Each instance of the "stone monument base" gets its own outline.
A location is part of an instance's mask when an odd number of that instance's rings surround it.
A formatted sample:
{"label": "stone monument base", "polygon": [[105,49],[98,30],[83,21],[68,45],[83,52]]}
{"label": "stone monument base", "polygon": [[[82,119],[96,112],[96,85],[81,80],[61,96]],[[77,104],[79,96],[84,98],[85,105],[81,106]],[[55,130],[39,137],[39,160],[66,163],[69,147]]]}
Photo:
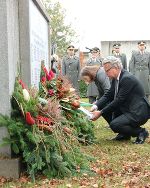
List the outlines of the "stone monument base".
{"label": "stone monument base", "polygon": [[[10,145],[4,145],[6,146],[1,146],[0,149],[0,176],[2,176],[6,178],[11,178],[18,179],[20,176],[20,158],[11,158],[12,156],[11,152],[11,148]],[[5,137],[9,137],[9,135],[6,127],[0,127],[0,144],[2,144],[4,136]]]}
{"label": "stone monument base", "polygon": [[17,179],[20,177],[20,160],[21,159],[17,158],[12,159],[14,158],[10,159],[0,159],[0,176],[2,176],[6,178],[10,178]]}

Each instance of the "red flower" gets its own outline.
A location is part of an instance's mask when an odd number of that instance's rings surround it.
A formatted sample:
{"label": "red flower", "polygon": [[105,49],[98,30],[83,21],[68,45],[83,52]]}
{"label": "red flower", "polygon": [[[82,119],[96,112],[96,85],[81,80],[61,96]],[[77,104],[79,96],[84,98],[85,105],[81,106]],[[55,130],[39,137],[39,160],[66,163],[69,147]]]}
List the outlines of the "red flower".
{"label": "red flower", "polygon": [[48,74],[48,72],[45,66],[43,69],[46,74],[47,77]]}
{"label": "red flower", "polygon": [[19,80],[19,83],[22,87],[22,89],[25,89],[25,85],[22,80]]}
{"label": "red flower", "polygon": [[49,118],[38,115],[37,117],[37,121],[38,119],[42,124],[44,122],[50,124],[52,124],[52,120]]}
{"label": "red flower", "polygon": [[26,112],[26,123],[30,125],[36,124],[35,123],[35,121],[32,117],[30,113],[31,112]]}
{"label": "red flower", "polygon": [[54,95],[54,91],[55,90],[51,89],[49,90],[48,91],[49,95],[52,96]]}
{"label": "red flower", "polygon": [[49,73],[49,75],[50,75],[52,79],[53,77],[54,79],[55,75],[51,69]]}
{"label": "red flower", "polygon": [[46,77],[44,75],[41,79],[42,82],[45,82],[46,81]]}
{"label": "red flower", "polygon": [[47,75],[46,77],[49,82],[52,78],[51,75]]}

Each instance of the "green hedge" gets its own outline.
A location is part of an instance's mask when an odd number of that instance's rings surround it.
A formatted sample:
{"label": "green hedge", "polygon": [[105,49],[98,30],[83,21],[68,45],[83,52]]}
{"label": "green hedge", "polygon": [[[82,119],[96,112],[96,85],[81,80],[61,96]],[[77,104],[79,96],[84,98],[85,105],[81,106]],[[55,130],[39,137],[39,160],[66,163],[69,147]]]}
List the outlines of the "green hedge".
{"label": "green hedge", "polygon": [[80,97],[83,98],[87,97],[87,86],[83,80],[80,80],[79,83],[79,85]]}

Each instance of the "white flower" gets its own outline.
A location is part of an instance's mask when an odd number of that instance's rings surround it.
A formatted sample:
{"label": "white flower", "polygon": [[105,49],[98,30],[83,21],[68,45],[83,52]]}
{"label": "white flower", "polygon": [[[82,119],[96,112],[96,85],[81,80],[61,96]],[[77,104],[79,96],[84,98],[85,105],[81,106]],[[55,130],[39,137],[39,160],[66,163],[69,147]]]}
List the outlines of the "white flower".
{"label": "white flower", "polygon": [[69,88],[71,89],[68,91],[73,92],[76,90],[74,88]]}
{"label": "white flower", "polygon": [[23,89],[23,93],[24,99],[28,102],[30,100],[30,96],[28,91],[25,89]]}

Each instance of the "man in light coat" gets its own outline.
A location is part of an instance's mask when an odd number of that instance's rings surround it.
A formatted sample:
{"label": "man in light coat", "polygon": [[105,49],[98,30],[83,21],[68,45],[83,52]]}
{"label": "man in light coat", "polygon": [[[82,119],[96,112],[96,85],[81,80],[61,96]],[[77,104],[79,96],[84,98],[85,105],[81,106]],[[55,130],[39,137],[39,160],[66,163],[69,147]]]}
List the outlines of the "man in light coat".
{"label": "man in light coat", "polygon": [[150,76],[149,78],[150,72],[150,53],[146,51],[145,50],[146,46],[146,42],[144,41],[139,41],[138,44],[138,49],[139,49],[138,51],[134,51],[133,50],[132,55],[129,65],[129,71],[133,74],[142,82],[146,96],[148,97],[150,93]]}
{"label": "man in light coat", "polygon": [[79,89],[79,83],[78,83],[80,71],[80,63],[79,58],[75,56],[75,47],[73,45],[69,45],[71,46],[68,46],[67,51],[67,56],[63,58],[62,63],[62,75],[67,76],[69,80],[72,84],[74,88],[78,91]]}
{"label": "man in light coat", "polygon": [[113,56],[120,59],[122,63],[123,67],[123,68],[127,70],[127,59],[125,54],[120,52],[120,50],[121,44],[119,43],[115,43],[113,46]]}

